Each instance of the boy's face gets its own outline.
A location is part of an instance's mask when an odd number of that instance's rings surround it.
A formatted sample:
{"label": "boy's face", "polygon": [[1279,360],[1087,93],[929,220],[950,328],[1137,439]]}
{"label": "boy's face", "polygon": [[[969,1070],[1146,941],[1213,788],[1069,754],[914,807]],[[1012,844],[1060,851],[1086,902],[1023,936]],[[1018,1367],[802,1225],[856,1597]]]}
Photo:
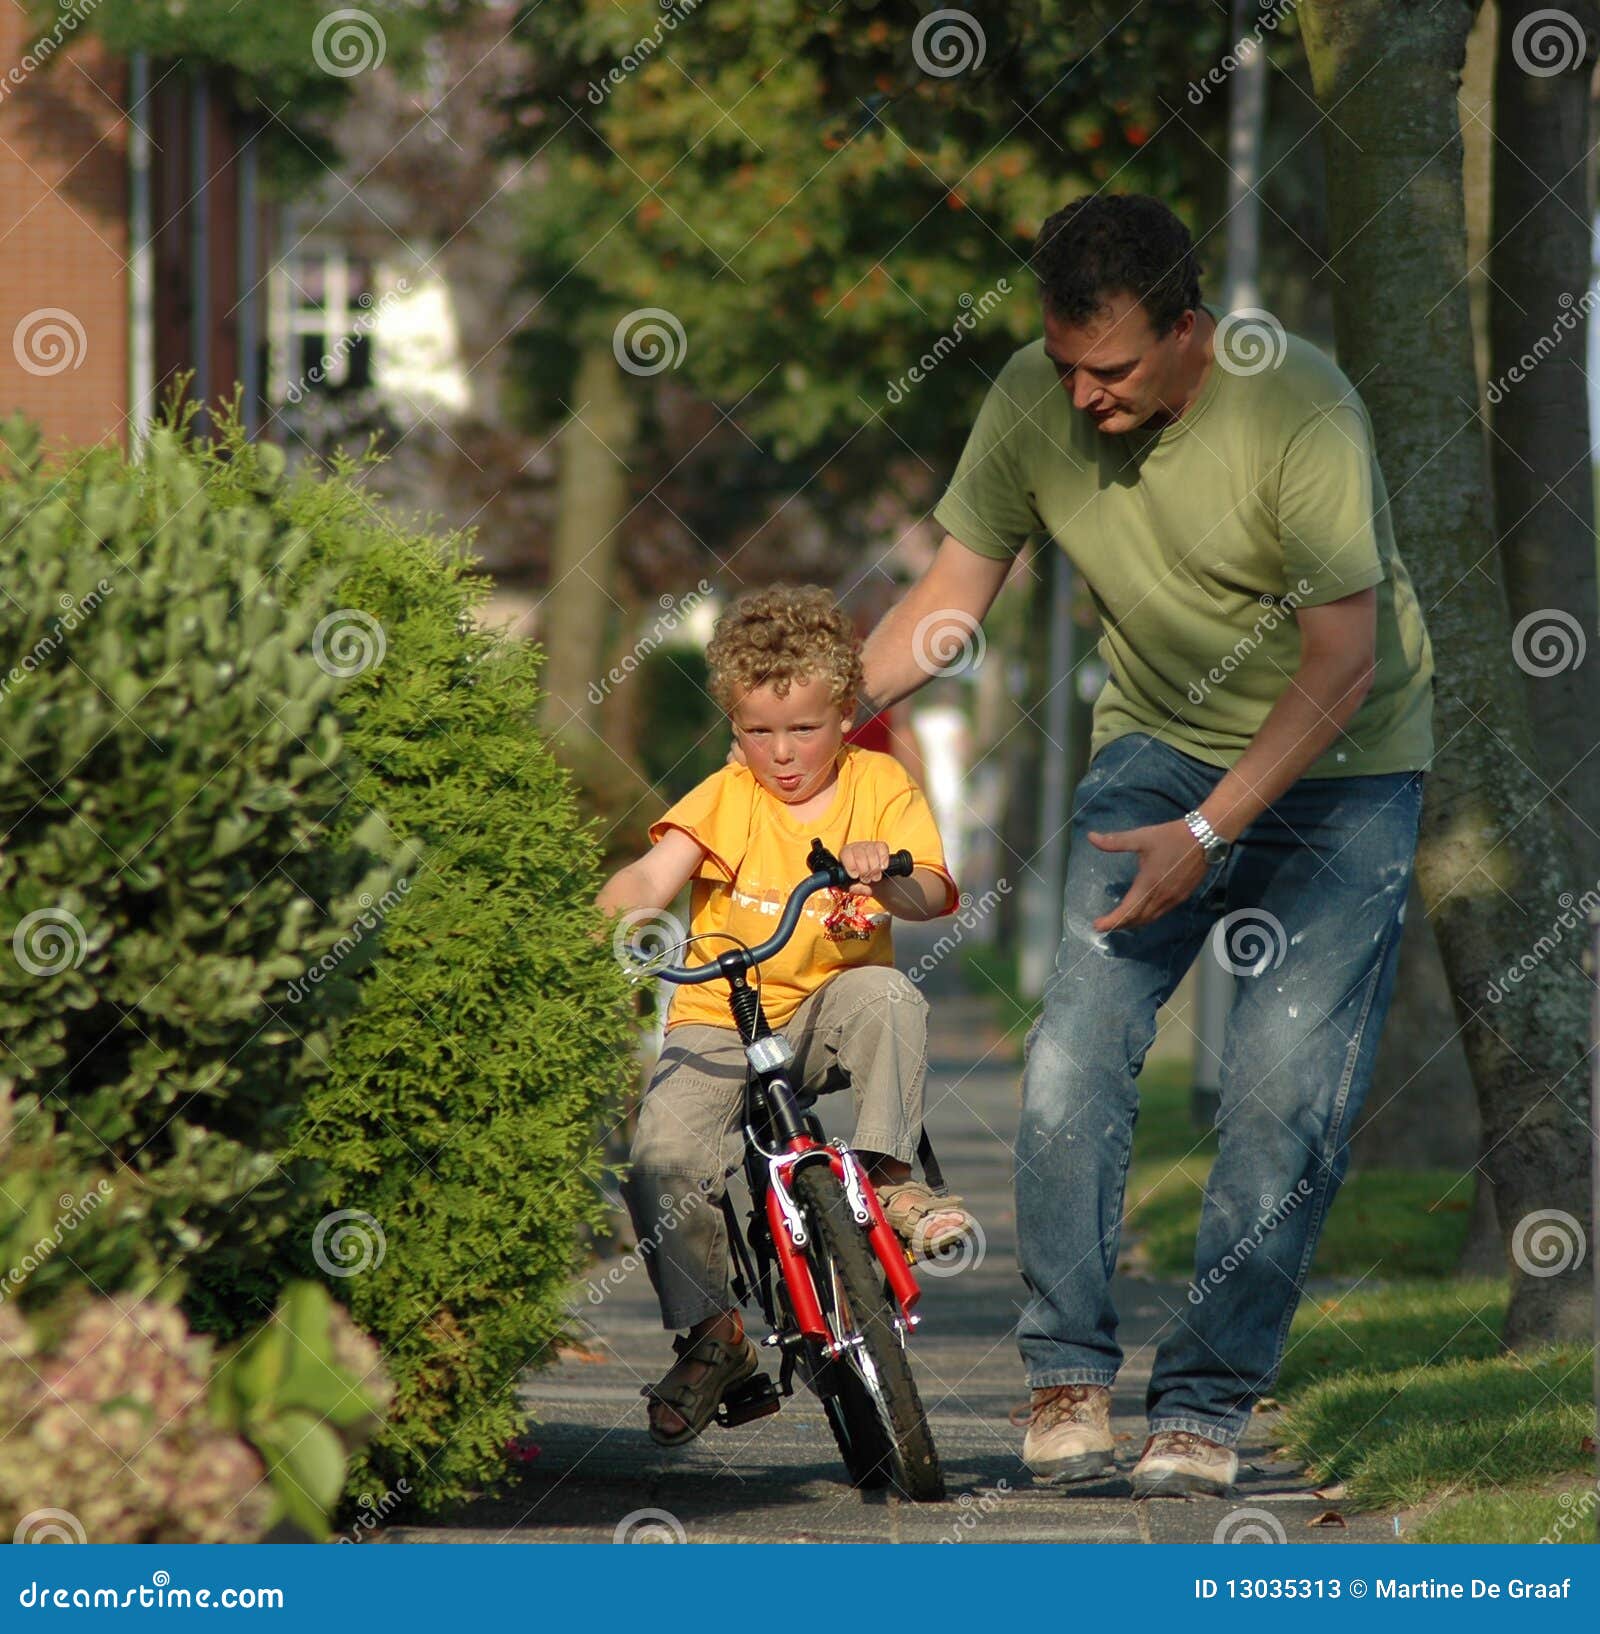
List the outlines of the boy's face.
{"label": "boy's face", "polygon": [[835,704],[827,678],[815,677],[792,683],[781,697],[767,684],[742,693],[734,705],[730,716],[750,769],[762,786],[788,804],[804,803],[825,787],[833,772],[849,718],[854,714],[854,699]]}

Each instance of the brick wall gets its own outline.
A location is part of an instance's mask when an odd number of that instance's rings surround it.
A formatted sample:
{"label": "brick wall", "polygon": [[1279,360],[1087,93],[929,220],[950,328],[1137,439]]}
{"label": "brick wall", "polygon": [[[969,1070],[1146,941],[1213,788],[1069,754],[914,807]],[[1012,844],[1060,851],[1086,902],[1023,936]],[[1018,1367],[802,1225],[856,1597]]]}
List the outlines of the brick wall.
{"label": "brick wall", "polygon": [[128,401],[127,222],[126,67],[81,31],[66,31],[46,63],[28,70],[22,61],[39,36],[17,0],[0,0],[0,415],[19,407],[40,423],[48,442],[123,440]]}

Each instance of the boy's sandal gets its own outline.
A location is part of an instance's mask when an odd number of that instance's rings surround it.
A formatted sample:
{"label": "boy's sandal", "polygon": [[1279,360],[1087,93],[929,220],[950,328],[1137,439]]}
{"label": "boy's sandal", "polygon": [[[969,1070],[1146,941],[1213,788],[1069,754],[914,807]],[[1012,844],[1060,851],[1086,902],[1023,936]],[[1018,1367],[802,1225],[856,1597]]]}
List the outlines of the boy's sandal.
{"label": "boy's sandal", "polygon": [[[728,1390],[751,1376],[760,1366],[759,1352],[747,1336],[735,1344],[707,1335],[694,1342],[684,1335],[673,1338],[672,1345],[679,1359],[657,1384],[643,1387],[640,1394],[671,1409],[684,1423],[684,1427],[672,1435],[660,1430],[653,1419],[648,1426],[651,1439],[663,1447],[678,1446],[698,1436],[707,1427]],[[706,1370],[700,1378],[691,1381],[685,1375],[694,1364],[702,1364]]]}
{"label": "boy's sandal", "polygon": [[[874,1183],[874,1188],[891,1226],[904,1243],[919,1257],[928,1257],[966,1238],[977,1229],[977,1220],[964,1207],[961,1195],[936,1193],[924,1181],[910,1178],[896,1183]],[[950,1213],[962,1216],[958,1223],[933,1234],[923,1228],[926,1220]]]}

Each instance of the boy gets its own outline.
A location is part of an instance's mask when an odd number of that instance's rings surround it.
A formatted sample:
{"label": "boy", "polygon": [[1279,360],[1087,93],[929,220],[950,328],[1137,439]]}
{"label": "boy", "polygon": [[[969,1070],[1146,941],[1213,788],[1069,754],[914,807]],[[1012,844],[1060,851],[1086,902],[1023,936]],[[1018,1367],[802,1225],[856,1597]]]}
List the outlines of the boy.
{"label": "boy", "polygon": [[[843,744],[861,677],[858,639],[825,590],[812,586],[746,594],[719,619],[707,653],[711,693],[728,714],[746,764],[723,766],[650,828],[653,850],[615,873],[596,898],[602,912],[666,908],[692,878],[692,935],[726,932],[752,945],[768,938],[790,890],[806,876],[810,837],[818,835],[859,882],[830,905],[824,892],[812,898],[786,949],[759,971],[766,1019],[794,1046],[796,1084],[818,1093],[850,1083],[859,1113],[854,1140],[897,1235],[926,1254],[967,1236],[977,1225],[956,1196],[937,1196],[909,1170],[922,1126],[927,1006],[914,985],[893,967],[889,919],[926,920],[951,912],[958,900],[924,796],[892,757]],[[679,1445],[702,1433],[727,1390],[757,1371],[758,1357],[729,1295],[726,1232],[719,1206],[725,1177],[741,1160],[739,1129],[746,1064],[723,981],[676,989],[669,1009],[665,1045],[640,1110],[625,1195],[667,1328],[689,1330],[673,1342],[679,1360],[650,1391],[650,1435],[661,1446]],[[883,878],[892,850],[909,849],[917,866],[906,878]],[[720,949],[712,941],[692,947],[688,962],[702,962]]]}

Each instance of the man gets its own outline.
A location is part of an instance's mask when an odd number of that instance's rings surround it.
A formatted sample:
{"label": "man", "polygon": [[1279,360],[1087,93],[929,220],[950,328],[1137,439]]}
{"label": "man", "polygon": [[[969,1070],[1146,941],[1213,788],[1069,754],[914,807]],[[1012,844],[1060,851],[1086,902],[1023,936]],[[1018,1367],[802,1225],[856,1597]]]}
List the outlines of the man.
{"label": "man", "polygon": [[1365,1096],[1394,975],[1431,737],[1432,658],[1417,599],[1394,543],[1368,415],[1347,379],[1325,355],[1266,320],[1228,346],[1231,323],[1200,302],[1192,243],[1178,218],[1152,197],[1080,199],[1045,222],[1032,257],[1041,292],[1043,337],[1014,354],[989,393],[935,519],[948,533],[930,569],[874,631],[864,654],[867,696],[879,708],[925,683],[940,636],[982,619],[1028,535],[1043,530],[1067,553],[1098,606],[1109,678],[1095,708],[1091,764],[1074,797],[1061,946],[1026,1053],[1015,1177],[1021,1272],[1030,1294],[1018,1331],[1032,1396],[1024,1459],[1038,1479],[1068,1483],[1111,1468],[1110,1389],[1122,1360],[1110,1296],[1141,1067],[1163,1003],[1220,922],[1211,950],[1239,976],[1223,1053],[1218,1153],[1202,1204],[1193,1287],[1158,1348],[1146,1400],[1150,1434],[1132,1477],[1135,1494],[1229,1491],[1252,1404],[1271,1387],[1321,1228],[1347,1165],[1346,1139]]}

